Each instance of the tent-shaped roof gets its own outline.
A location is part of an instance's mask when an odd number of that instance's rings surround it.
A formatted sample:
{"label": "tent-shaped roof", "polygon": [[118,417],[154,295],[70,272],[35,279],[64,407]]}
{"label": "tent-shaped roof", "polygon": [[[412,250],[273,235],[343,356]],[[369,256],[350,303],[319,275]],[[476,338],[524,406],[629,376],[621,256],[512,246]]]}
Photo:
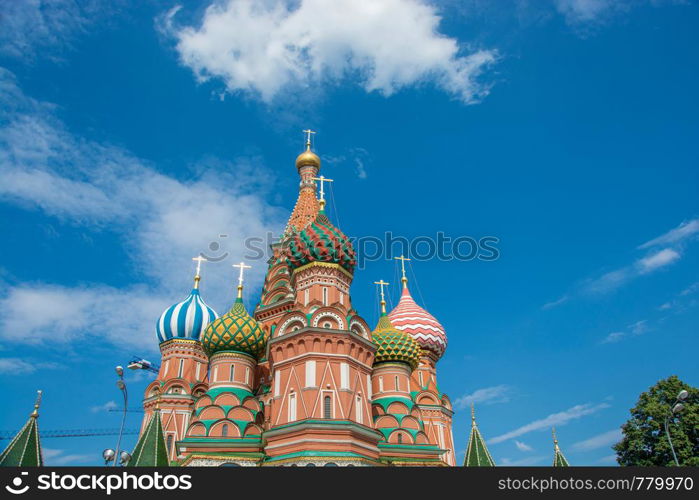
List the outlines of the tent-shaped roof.
{"label": "tent-shaped roof", "polygon": [[159,410],[155,410],[143,434],[141,435],[129,461],[127,466],[168,466],[169,463]]}
{"label": "tent-shaped roof", "polygon": [[472,404],[472,427],[464,463],[464,466],[496,466],[487,448],[484,440],[476,424],[474,408]]}
{"label": "tent-shaped roof", "polygon": [[38,391],[38,394],[34,409],[30,416],[28,421],[12,440],[0,457],[0,466],[20,467],[35,466],[43,466],[43,461],[38,428],[38,410],[41,400],[42,391]]}
{"label": "tent-shaped roof", "polygon": [[552,431],[554,442],[554,454],[553,467],[567,467],[570,465],[560,449],[554,428]]}

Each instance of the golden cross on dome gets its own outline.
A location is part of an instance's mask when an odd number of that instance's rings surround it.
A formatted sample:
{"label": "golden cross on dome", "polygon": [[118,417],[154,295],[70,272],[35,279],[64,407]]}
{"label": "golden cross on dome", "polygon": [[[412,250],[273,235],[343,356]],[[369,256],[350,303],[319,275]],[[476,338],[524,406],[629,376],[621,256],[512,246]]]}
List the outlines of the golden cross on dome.
{"label": "golden cross on dome", "polygon": [[197,265],[196,272],[194,280],[195,280],[194,289],[198,289],[199,280],[200,280],[201,263],[203,262],[207,262],[208,260],[202,256],[200,255],[198,256],[192,259],[192,260],[197,262]]}
{"label": "golden cross on dome", "polygon": [[331,179],[327,178],[322,175],[318,176],[320,177],[312,177],[312,180],[315,180],[320,182],[320,197],[319,201],[321,206],[321,210],[323,209],[325,205],[324,190],[324,183],[327,182],[335,182]]}
{"label": "golden cross on dome", "polygon": [[302,131],[304,132],[302,133],[306,134],[306,140],[305,144],[308,150],[311,146],[311,138],[312,134],[315,134],[316,132],[310,129],[307,129]]}
{"label": "golden cross on dome", "polygon": [[390,283],[385,282],[382,280],[377,281],[379,282],[373,282],[380,287],[381,305],[381,313],[383,314],[387,313],[386,312],[385,304],[386,305],[384,290],[384,286],[386,286],[390,284]]}
{"label": "golden cross on dome", "polygon": [[247,269],[251,269],[251,266],[245,265],[245,263],[241,261],[239,264],[233,264],[232,267],[239,268],[240,270],[238,284],[238,298],[242,298],[242,292],[244,277],[244,270]]}
{"label": "golden cross on dome", "polygon": [[406,261],[410,261],[412,259],[404,257],[404,255],[402,255],[398,257],[394,257],[395,260],[400,260],[401,262],[402,277],[401,280],[404,288],[407,288],[407,279],[405,267],[405,263]]}

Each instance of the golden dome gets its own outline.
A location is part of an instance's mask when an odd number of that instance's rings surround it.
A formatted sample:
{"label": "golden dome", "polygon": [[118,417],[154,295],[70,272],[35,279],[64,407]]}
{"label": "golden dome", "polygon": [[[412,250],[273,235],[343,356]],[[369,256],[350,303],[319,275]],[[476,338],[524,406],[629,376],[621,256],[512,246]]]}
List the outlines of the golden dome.
{"label": "golden dome", "polygon": [[310,147],[296,158],[296,165],[297,169],[306,166],[313,166],[319,169],[321,164],[320,158],[312,151],[311,152]]}

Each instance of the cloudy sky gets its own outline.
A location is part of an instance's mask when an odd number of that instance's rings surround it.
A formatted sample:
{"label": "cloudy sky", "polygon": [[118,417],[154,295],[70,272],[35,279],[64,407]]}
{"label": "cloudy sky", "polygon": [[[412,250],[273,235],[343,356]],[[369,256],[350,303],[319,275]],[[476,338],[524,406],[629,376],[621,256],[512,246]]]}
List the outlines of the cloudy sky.
{"label": "cloudy sky", "polygon": [[[302,128],[314,128],[325,175],[334,179],[329,204],[331,218],[354,237],[448,237],[497,238],[497,260],[459,260],[447,255],[412,260],[410,274],[414,296],[445,324],[451,344],[439,366],[440,386],[455,402],[457,453],[462,457],[468,436],[470,403],[476,403],[479,424],[497,464],[548,465],[552,459],[551,425],[557,426],[561,444],[572,465],[613,464],[611,448],[639,393],[671,373],[698,386],[696,363],[699,285],[699,169],[699,103],[696,92],[699,9],[692,1],[545,0],[461,1],[390,0],[204,1],[23,0],[7,4],[0,20],[0,277],[0,380],[13,404],[0,414],[0,430],[14,430],[25,422],[37,388],[45,391],[40,427],[46,430],[118,427],[120,398],[112,368],[136,355],[158,361],[155,321],[163,309],[187,295],[193,274],[192,257],[202,252],[225,259],[204,268],[201,294],[219,313],[231,305],[234,282],[233,263],[246,256],[253,267],[245,294],[248,307],[255,307],[265,267],[264,257],[250,258],[245,238],[268,240],[281,231],[295,200],[298,180],[292,161],[302,148]],[[371,324],[377,316],[374,280],[390,280],[392,303],[398,299],[397,269],[393,260],[379,257],[355,273],[353,303]],[[97,464],[102,449],[114,445],[113,437],[44,440],[47,462],[60,465]],[[148,375],[129,372],[130,406],[137,411]],[[142,415],[134,410],[126,426],[136,428]]]}

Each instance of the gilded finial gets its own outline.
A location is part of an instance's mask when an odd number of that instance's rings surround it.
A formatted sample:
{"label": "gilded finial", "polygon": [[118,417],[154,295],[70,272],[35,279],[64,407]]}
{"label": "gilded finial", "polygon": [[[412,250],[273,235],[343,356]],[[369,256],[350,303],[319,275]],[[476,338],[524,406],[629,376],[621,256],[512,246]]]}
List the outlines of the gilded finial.
{"label": "gilded finial", "polygon": [[320,206],[320,210],[323,211],[326,203],[325,199],[324,184],[326,182],[333,182],[333,180],[325,177],[322,175],[318,177],[312,177],[312,180],[319,181],[320,183],[320,197],[319,202]]}
{"label": "gilded finial", "polygon": [[201,278],[200,274],[201,268],[201,263],[203,262],[207,262],[207,259],[200,255],[198,256],[192,259],[192,260],[197,262],[196,275],[195,273],[194,282],[194,289],[198,289],[199,287],[199,282]]}
{"label": "gilded finial", "polygon": [[306,135],[306,140],[305,142],[306,150],[310,150],[311,148],[311,138],[312,134],[315,134],[316,132],[310,129],[303,130],[303,131]]}
{"label": "gilded finial", "polygon": [[245,265],[245,263],[241,261],[239,264],[234,264],[233,267],[241,269],[240,270],[237,289],[237,298],[242,300],[242,295],[244,276],[244,269],[251,269],[251,266]]}
{"label": "gilded finial", "polygon": [[379,282],[374,282],[374,284],[378,285],[380,288],[380,293],[381,299],[380,303],[381,307],[381,315],[385,315],[386,313],[386,304],[384,290],[384,286],[386,286],[390,284],[381,280],[377,281]]}
{"label": "gilded finial", "polygon": [[555,449],[558,449],[558,443],[555,427],[552,427],[552,435]]}
{"label": "gilded finial", "polygon": [[475,407],[473,401],[471,404],[471,408],[472,426],[476,427],[475,426],[476,424],[475,413]]}
{"label": "gilded finial", "polygon": [[41,403],[43,390],[38,390],[37,392],[37,396],[35,402],[33,411],[30,416],[33,418],[37,418],[38,416],[38,411]]}
{"label": "gilded finial", "polygon": [[403,288],[407,288],[408,279],[407,278],[405,266],[405,262],[412,260],[409,258],[407,258],[403,255],[402,255],[398,257],[394,257],[395,260],[400,260],[401,262],[401,266],[402,276],[401,280],[403,287]]}

